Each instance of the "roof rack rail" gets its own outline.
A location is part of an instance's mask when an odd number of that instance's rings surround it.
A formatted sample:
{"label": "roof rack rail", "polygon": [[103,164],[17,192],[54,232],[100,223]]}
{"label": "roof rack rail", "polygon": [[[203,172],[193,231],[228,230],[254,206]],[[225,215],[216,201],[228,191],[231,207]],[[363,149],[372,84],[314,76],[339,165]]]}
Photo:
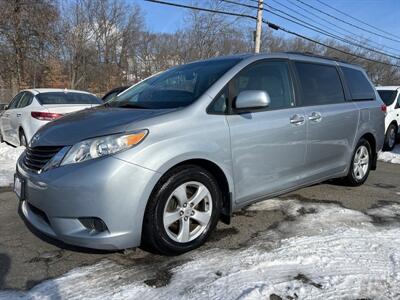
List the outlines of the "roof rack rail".
{"label": "roof rack rail", "polygon": [[306,56],[320,58],[335,61],[344,63],[352,65],[354,65],[354,64],[344,60],[337,57],[333,57],[321,55],[315,54],[311,52],[306,51],[306,52],[293,51],[289,51],[285,53],[292,54],[301,55]]}

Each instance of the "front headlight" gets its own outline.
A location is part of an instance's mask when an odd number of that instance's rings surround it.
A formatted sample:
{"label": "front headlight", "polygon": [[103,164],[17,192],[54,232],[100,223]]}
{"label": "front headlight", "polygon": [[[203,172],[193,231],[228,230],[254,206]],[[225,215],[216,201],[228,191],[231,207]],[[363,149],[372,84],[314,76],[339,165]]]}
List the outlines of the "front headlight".
{"label": "front headlight", "polygon": [[141,142],[145,138],[148,133],[148,130],[142,130],[135,132],[127,134],[128,133],[105,136],[86,140],[78,143],[71,147],[71,148],[65,156],[60,165],[64,165],[86,161],[92,159],[101,157],[119,152],[133,147]]}

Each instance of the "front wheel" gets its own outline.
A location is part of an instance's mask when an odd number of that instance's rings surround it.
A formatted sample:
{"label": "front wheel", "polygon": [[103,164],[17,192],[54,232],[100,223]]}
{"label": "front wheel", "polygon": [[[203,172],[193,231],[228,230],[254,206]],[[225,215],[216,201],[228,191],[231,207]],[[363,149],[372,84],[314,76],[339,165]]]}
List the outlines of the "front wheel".
{"label": "front wheel", "polygon": [[203,244],[207,239],[217,224],[219,216],[222,196],[217,182],[213,176],[206,170],[197,166],[180,166],[165,175],[156,186],[149,200],[145,213],[142,234],[142,247],[146,250],[167,255],[171,255],[180,254],[196,248]]}
{"label": "front wheel", "polygon": [[357,186],[361,185],[365,182],[368,177],[370,171],[372,158],[371,151],[371,147],[368,141],[364,139],[360,139],[356,147],[352,158],[351,163],[348,174],[345,179],[345,183],[351,186]]}

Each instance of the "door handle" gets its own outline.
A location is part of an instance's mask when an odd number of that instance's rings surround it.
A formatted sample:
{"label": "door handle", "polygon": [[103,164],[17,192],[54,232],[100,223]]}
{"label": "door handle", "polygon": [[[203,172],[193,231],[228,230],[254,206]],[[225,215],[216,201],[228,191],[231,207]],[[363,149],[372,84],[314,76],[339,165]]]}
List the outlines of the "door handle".
{"label": "door handle", "polygon": [[310,121],[319,122],[322,120],[322,117],[320,113],[318,112],[312,112],[310,116],[308,118]]}
{"label": "door handle", "polygon": [[17,113],[17,117],[21,117],[21,113]]}
{"label": "door handle", "polygon": [[304,124],[305,119],[304,116],[297,114],[293,115],[290,119],[290,123],[296,125],[300,125]]}

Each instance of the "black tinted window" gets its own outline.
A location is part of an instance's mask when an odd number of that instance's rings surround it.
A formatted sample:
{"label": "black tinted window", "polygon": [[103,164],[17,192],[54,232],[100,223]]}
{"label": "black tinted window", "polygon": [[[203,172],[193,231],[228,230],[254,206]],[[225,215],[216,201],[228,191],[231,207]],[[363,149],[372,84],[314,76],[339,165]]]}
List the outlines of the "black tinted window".
{"label": "black tinted window", "polygon": [[371,100],[375,99],[375,94],[373,89],[371,85],[365,76],[361,71],[354,69],[345,67],[341,67],[343,72],[353,100]]}
{"label": "black tinted window", "polygon": [[383,102],[388,106],[392,105],[396,98],[397,94],[397,90],[378,90],[378,92]]}
{"label": "black tinted window", "polygon": [[295,62],[300,81],[302,94],[301,100],[301,104],[307,106],[340,103],[344,102],[345,100],[343,89],[336,67],[327,65],[299,62]]}
{"label": "black tinted window", "polygon": [[240,92],[248,90],[264,90],[269,94],[271,102],[269,108],[270,109],[280,109],[294,106],[289,70],[287,63],[283,62],[271,62],[258,63],[245,69],[235,77],[234,82],[236,91],[234,96],[237,96]]}
{"label": "black tinted window", "polygon": [[48,92],[46,93],[39,93],[36,97],[42,105],[59,104],[100,104],[103,102],[96,97],[90,94],[81,93],[73,92]]}

